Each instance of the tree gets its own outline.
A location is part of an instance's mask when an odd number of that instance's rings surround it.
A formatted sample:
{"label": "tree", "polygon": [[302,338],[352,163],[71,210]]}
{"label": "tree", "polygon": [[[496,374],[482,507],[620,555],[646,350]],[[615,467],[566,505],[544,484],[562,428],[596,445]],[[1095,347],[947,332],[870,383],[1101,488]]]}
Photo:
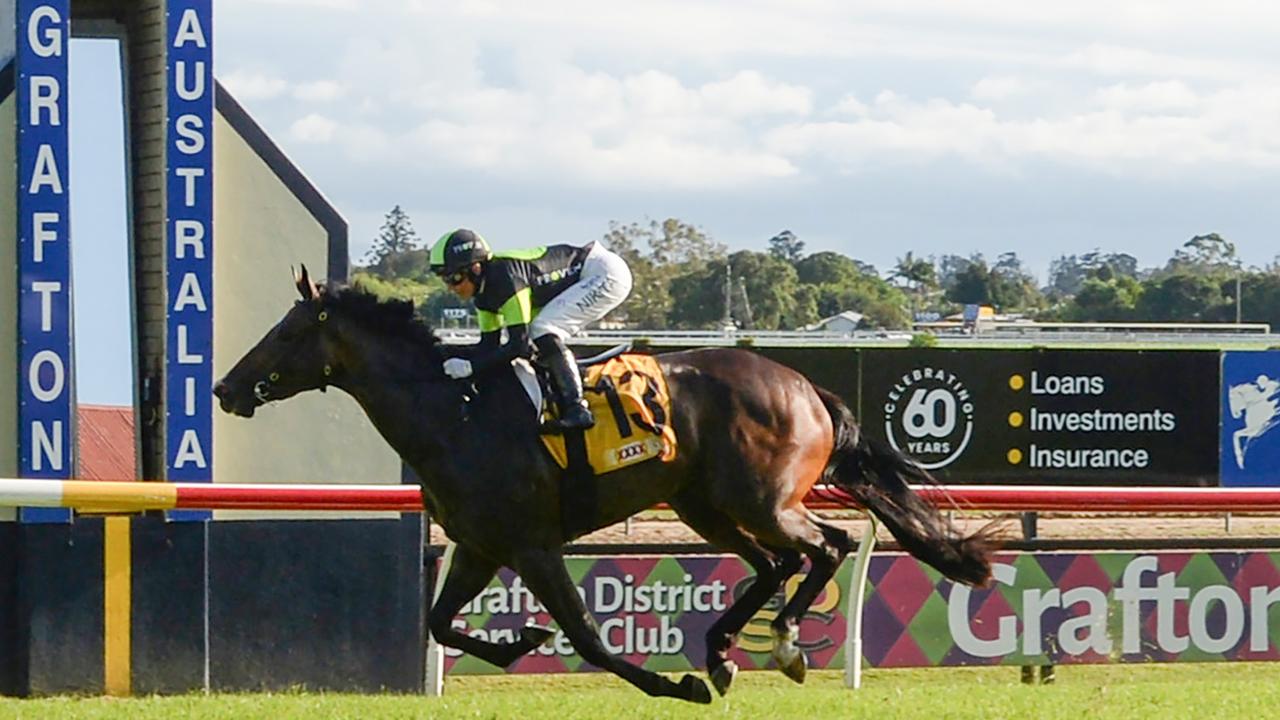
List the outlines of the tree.
{"label": "tree", "polygon": [[1066,320],[1078,322],[1121,322],[1133,319],[1136,305],[1143,291],[1143,287],[1134,277],[1120,275],[1105,280],[1095,277],[1086,278],[1079,289],[1067,304],[1064,314]]}
{"label": "tree", "polygon": [[1204,275],[1224,275],[1238,272],[1240,263],[1236,255],[1235,245],[1216,233],[1195,236],[1183,244],[1182,248],[1176,251],[1166,268],[1166,272],[1171,273],[1187,272]]}
{"label": "tree", "polygon": [[795,295],[794,323],[791,327],[800,328],[812,324],[823,317],[818,311],[819,290],[816,286],[807,284],[800,284]]}
{"label": "tree", "polygon": [[[1241,276],[1241,318],[1243,322],[1265,322],[1271,324],[1273,331],[1280,326],[1280,272],[1251,272]],[[1234,307],[1231,307],[1230,320],[1234,321]],[[1234,294],[1234,281],[1232,290]]]}
{"label": "tree", "polygon": [[1091,275],[1099,278],[1104,271],[1115,277],[1137,278],[1138,272],[1137,259],[1133,256],[1126,253],[1101,253],[1096,250],[1083,256],[1083,260]]}
{"label": "tree", "polygon": [[959,267],[946,294],[947,300],[962,304],[990,304],[1002,310],[1025,309],[1039,307],[1043,302],[1043,298],[1036,286],[1033,278],[1023,267],[1015,252],[1001,254],[994,266],[989,266],[981,254],[974,254],[964,263],[954,263],[955,267]]}
{"label": "tree", "polygon": [[796,267],[798,279],[801,283],[818,285],[829,283],[841,284],[853,281],[863,274],[856,261],[836,252],[824,251],[809,255],[796,263]]}
{"label": "tree", "polygon": [[368,266],[377,274],[385,278],[419,274],[425,270],[423,266],[428,259],[424,253],[418,252],[420,241],[408,216],[398,204],[387,213],[378,235],[365,257]]}
{"label": "tree", "polygon": [[1144,283],[1143,291],[1136,308],[1138,317],[1145,321],[1162,322],[1202,322],[1210,320],[1221,313],[1219,307],[1226,304],[1220,286],[1213,278],[1200,274],[1182,272],[1151,279]]}
{"label": "tree", "polygon": [[674,218],[669,218],[659,223],[652,221],[648,225],[647,234],[651,252],[651,258],[657,266],[675,266],[686,270],[703,267],[711,261],[725,258],[726,247],[713,239],[699,228]]}
{"label": "tree", "polygon": [[730,256],[729,260],[736,280],[744,295],[744,302],[750,309],[750,316],[754,327],[760,329],[793,329],[804,326],[806,319],[798,316],[796,298],[799,287],[796,270],[789,261],[771,254],[748,251],[739,251]]}
{"label": "tree", "polygon": [[1077,255],[1062,255],[1050,262],[1048,273],[1049,281],[1045,291],[1056,299],[1068,298],[1076,294],[1081,288],[1087,276],[1087,272]]}
{"label": "tree", "polygon": [[918,310],[924,307],[931,292],[937,289],[938,285],[937,270],[931,260],[916,257],[909,250],[904,257],[899,258],[892,276],[906,282],[913,298],[913,309]]}
{"label": "tree", "polygon": [[921,287],[937,285],[937,271],[932,261],[924,258],[916,258],[910,250],[905,256],[898,259],[892,276],[904,280],[911,289],[915,290]]}
{"label": "tree", "polygon": [[979,255],[976,260],[971,260],[956,272],[946,293],[946,298],[952,302],[960,304],[992,304],[991,271],[984,260]]}
{"label": "tree", "polygon": [[999,256],[996,263],[991,269],[991,302],[997,307],[1008,310],[1013,309],[1031,309],[1043,305],[1043,298],[1037,286],[1034,278],[1025,268],[1015,252],[1006,252]]}
{"label": "tree", "polygon": [[415,304],[418,312],[432,324],[440,323],[443,308],[463,308],[473,311],[475,305],[469,300],[463,301],[450,291],[440,279],[429,274],[423,279],[405,277],[385,278],[373,273],[367,269],[362,270],[358,269],[352,275],[351,282],[380,297],[407,300]]}
{"label": "tree", "polygon": [[727,264],[723,261],[716,261],[703,268],[679,275],[671,279],[670,288],[671,306],[667,317],[674,327],[691,329],[706,329],[718,327],[726,315],[726,294],[725,290]]}
{"label": "tree", "polygon": [[1078,256],[1074,255],[1063,255],[1051,262],[1049,269],[1049,283],[1046,290],[1058,297],[1068,297],[1077,293],[1087,278],[1107,280],[1113,277],[1137,277],[1137,261],[1134,256],[1124,253],[1104,253],[1096,249]]}
{"label": "tree", "polygon": [[[806,304],[811,296],[817,318],[829,317],[849,309],[863,314],[867,323],[875,327],[894,328],[908,327],[910,320],[907,310],[908,300],[903,291],[885,281],[872,266],[833,252],[820,252],[807,256],[795,265],[801,288],[813,288],[802,296]],[[797,316],[803,312],[798,307]]]}
{"label": "tree", "polygon": [[672,280],[679,275],[697,272],[711,262],[725,257],[725,248],[696,227],[672,218],[660,222],[622,224],[611,222],[603,242],[628,262],[633,276],[633,288],[629,297],[615,313],[634,328],[663,329],[669,326],[669,314],[672,308]]}
{"label": "tree", "polygon": [[799,288],[795,269],[788,263],[770,254],[740,250],[725,261],[713,261],[703,268],[673,278],[671,289],[674,302],[670,315],[671,321],[679,327],[694,328],[716,327],[725,318],[726,284],[732,277],[728,298],[732,318],[738,326],[747,329],[790,329],[799,327],[812,319],[797,313],[797,296]]}
{"label": "tree", "polygon": [[973,262],[975,258],[979,261],[985,262],[981,254],[976,254],[969,258],[957,255],[948,254],[941,257],[937,264],[937,273],[939,286],[949,295],[962,272],[966,271]]}
{"label": "tree", "polygon": [[769,239],[769,255],[794,265],[798,263],[804,255],[804,249],[805,243],[797,238],[790,230],[784,230]]}

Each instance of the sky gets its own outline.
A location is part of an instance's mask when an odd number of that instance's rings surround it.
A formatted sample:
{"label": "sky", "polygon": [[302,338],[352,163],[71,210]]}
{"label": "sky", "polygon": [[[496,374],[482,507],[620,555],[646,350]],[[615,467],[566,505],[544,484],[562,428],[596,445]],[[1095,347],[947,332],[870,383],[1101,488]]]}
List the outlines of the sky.
{"label": "sky", "polygon": [[[677,217],[735,249],[765,250],[770,236],[789,228],[813,251],[835,250],[888,271],[908,250],[923,256],[1017,253],[1043,283],[1054,257],[1097,250],[1132,253],[1143,267],[1161,264],[1191,236],[1217,231],[1235,244],[1245,265],[1264,266],[1276,259],[1280,165],[1280,3],[1246,0],[1080,0],[1076,2],[909,0],[653,0],[645,1],[215,0],[215,74],[349,220],[352,260],[362,259],[390,207],[402,205],[425,241],[457,226],[473,227],[500,248],[597,239],[616,221],[626,223]],[[76,82],[73,46],[72,97],[93,81]]]}
{"label": "sky", "polygon": [[1054,256],[1098,249],[1133,253],[1143,265],[1161,263],[1192,235],[1216,231],[1236,243],[1246,263],[1265,265],[1273,260],[1280,204],[1271,201],[1280,176],[1280,5],[1264,2],[1124,1],[1057,3],[1010,0],[761,1],[543,2],[362,2],[358,0],[225,0],[215,5],[218,75],[351,221],[353,257],[358,258],[392,205],[402,204],[425,239],[465,224],[503,247],[598,238],[610,223],[679,217],[735,249],[764,249],[772,234],[790,228],[812,250],[836,250],[887,270],[908,249],[924,255],[1018,252],[1042,279]]}

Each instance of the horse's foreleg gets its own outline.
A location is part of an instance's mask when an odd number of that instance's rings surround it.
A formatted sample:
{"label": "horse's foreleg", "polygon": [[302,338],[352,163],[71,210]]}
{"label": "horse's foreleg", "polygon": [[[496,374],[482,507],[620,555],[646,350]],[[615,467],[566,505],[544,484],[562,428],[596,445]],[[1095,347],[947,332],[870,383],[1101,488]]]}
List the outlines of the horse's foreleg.
{"label": "horse's foreleg", "polygon": [[707,671],[714,687],[722,695],[726,694],[737,673],[738,666],[727,658],[733,639],[755,615],[775,594],[784,581],[799,570],[803,558],[796,550],[766,548],[741,530],[732,518],[700,500],[684,497],[670,503],[684,522],[718,548],[740,555],[757,573],[750,585],[710,627],[705,635]]}
{"label": "horse's foreleg", "polygon": [[508,643],[493,643],[469,636],[453,627],[452,620],[465,604],[485,589],[496,573],[499,565],[459,544],[455,549],[452,563],[440,594],[429,614],[428,623],[432,634],[441,644],[459,649],[494,665],[504,668],[554,636],[551,630],[534,626],[527,626],[521,629],[519,639]]}
{"label": "horse's foreleg", "polygon": [[563,556],[559,549],[529,549],[518,554],[513,565],[534,594],[557,622],[577,652],[588,662],[617,675],[651,696],[664,696],[702,703],[710,703],[711,695],[704,682],[695,676],[686,674],[678,683],[630,663],[608,652],[600,640],[597,628],[564,565]]}

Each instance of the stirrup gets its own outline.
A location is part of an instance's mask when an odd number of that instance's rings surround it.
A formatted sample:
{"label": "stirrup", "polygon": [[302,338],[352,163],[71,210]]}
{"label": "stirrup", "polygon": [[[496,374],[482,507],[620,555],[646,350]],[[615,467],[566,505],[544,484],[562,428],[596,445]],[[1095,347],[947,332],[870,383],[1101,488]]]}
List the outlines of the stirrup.
{"label": "stirrup", "polygon": [[572,403],[558,417],[543,422],[540,426],[540,433],[545,434],[559,434],[569,430],[581,429],[585,430],[595,426],[595,419],[591,410],[582,404]]}

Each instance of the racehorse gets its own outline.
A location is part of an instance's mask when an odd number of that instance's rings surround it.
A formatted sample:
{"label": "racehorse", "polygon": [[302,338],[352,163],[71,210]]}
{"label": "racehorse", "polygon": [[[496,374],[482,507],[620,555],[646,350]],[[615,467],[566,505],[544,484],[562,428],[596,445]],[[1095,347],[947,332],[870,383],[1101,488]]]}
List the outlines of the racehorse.
{"label": "racehorse", "polygon": [[[552,630],[528,625],[514,642],[496,643],[474,638],[452,627],[451,620],[505,565],[517,572],[587,662],[618,675],[650,695],[708,703],[712,696],[704,681],[687,673],[677,683],[607,652],[564,564],[562,547],[571,540],[561,528],[561,470],[542,446],[535,414],[517,412],[527,401],[514,371],[494,371],[477,385],[442,374],[445,349],[408,301],[383,300],[357,287],[313,283],[304,267],[294,280],[301,298],[213,388],[223,410],[248,418],[263,404],[331,385],[353,395],[379,432],[421,479],[424,505],[456,544],[453,560],[427,624],[437,640],[503,668],[552,638]],[[679,454],[670,462],[648,461],[612,472],[598,486],[594,517],[574,518],[583,535],[664,502],[710,543],[741,556],[757,573],[751,585],[707,631],[706,666],[713,686],[723,696],[739,668],[726,657],[734,637],[808,557],[810,572],[772,623],[774,657],[783,673],[802,683],[808,660],[797,645],[799,621],[855,544],[847,532],[818,518],[802,502],[818,481],[843,489],[848,505],[869,508],[906,550],[954,581],[977,586],[989,581],[996,534],[988,529],[965,535],[910,489],[907,482],[930,482],[929,475],[901,452],[861,434],[846,404],[796,371],[749,351],[720,348],[657,355],[668,385]]]}

